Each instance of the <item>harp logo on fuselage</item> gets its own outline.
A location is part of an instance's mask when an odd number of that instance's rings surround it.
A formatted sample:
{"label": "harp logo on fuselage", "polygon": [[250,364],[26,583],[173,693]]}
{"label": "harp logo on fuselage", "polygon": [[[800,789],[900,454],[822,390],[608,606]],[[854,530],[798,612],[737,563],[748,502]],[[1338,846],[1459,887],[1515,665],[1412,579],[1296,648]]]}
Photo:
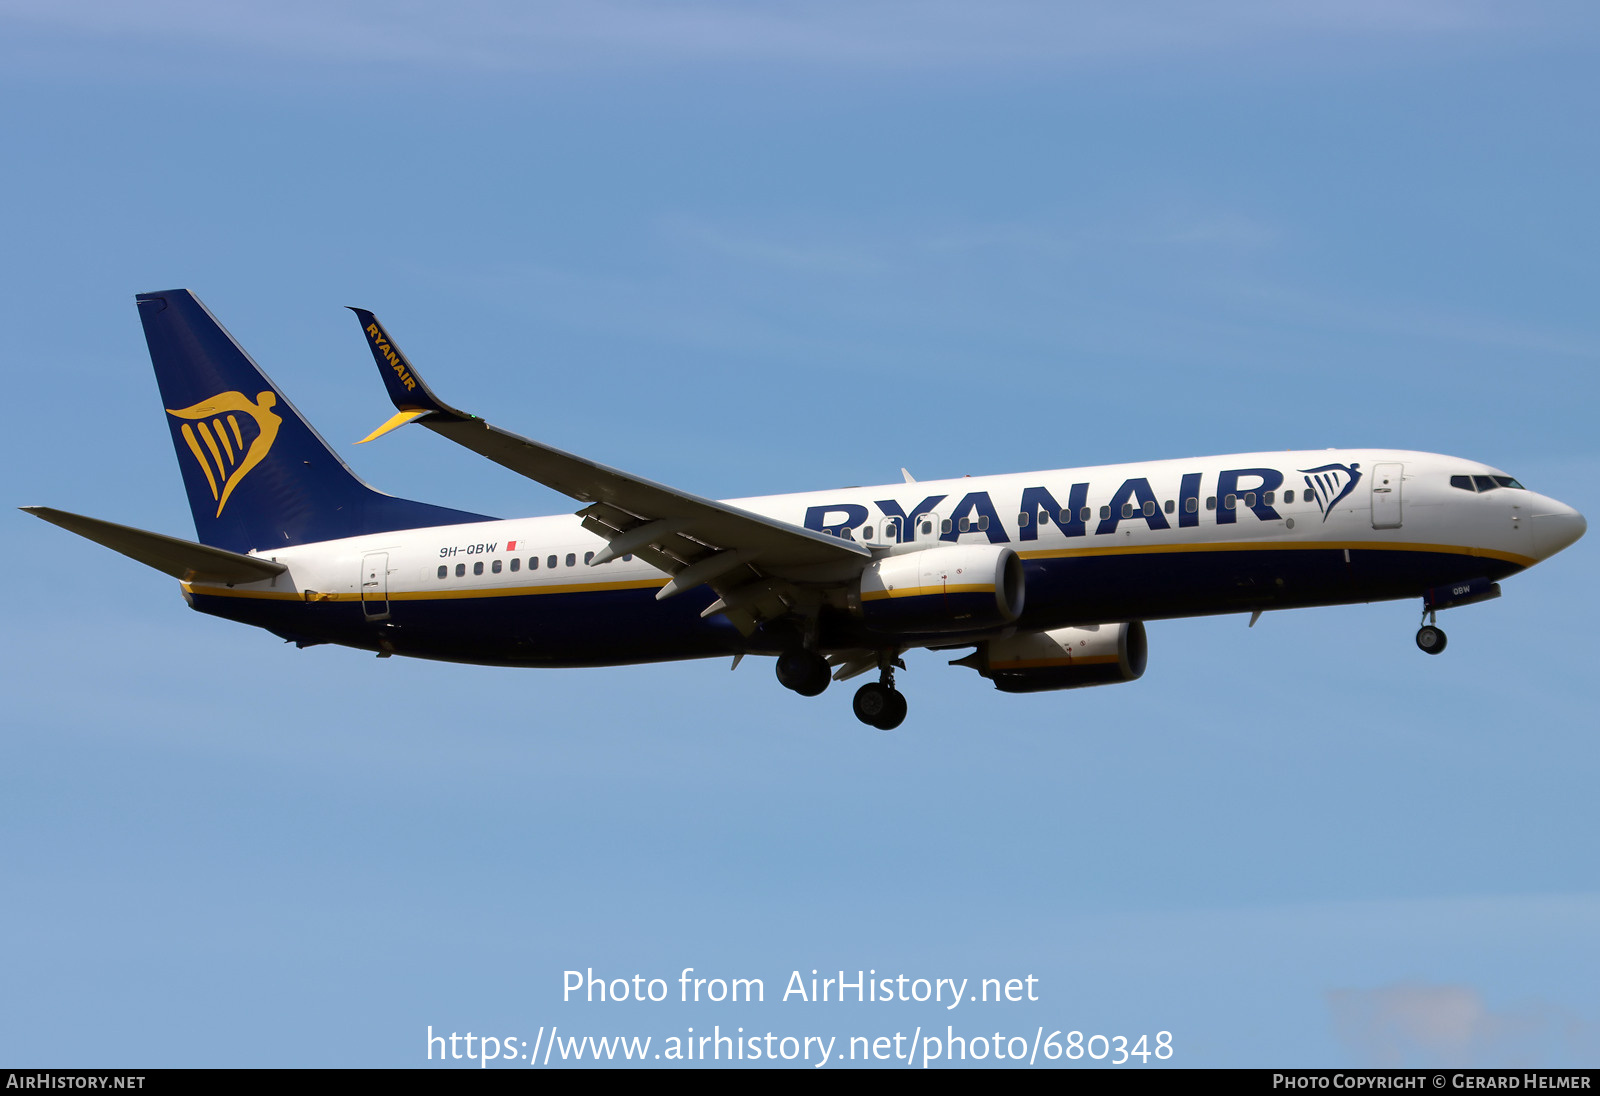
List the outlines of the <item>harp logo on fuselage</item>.
{"label": "harp logo on fuselage", "polygon": [[1362,477],[1359,463],[1345,464],[1327,464],[1311,469],[1298,470],[1304,475],[1307,494],[1315,500],[1322,511],[1324,523],[1337,504],[1350,496]]}
{"label": "harp logo on fuselage", "polygon": [[216,516],[220,516],[231,494],[246,475],[268,455],[282,421],[281,417],[270,409],[277,403],[276,393],[269,391],[260,392],[254,402],[238,391],[225,392],[180,410],[167,409],[169,414],[184,421],[180,432],[205,476],[217,506]]}

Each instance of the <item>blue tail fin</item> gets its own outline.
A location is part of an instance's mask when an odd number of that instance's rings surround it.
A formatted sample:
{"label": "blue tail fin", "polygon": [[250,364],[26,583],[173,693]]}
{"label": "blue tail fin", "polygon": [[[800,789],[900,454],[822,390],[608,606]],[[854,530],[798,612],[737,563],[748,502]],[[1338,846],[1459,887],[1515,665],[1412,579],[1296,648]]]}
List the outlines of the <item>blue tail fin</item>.
{"label": "blue tail fin", "polygon": [[137,295],[137,303],[199,538],[205,544],[239,553],[400,529],[490,520],[485,516],[397,498],[375,491],[359,480],[191,292],[177,290]]}

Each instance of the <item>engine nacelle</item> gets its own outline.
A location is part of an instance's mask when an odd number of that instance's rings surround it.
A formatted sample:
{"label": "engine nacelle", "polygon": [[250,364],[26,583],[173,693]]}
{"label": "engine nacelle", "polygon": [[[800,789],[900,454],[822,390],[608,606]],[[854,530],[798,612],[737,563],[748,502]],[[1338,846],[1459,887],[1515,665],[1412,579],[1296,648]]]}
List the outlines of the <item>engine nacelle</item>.
{"label": "engine nacelle", "polygon": [[1003,692],[1022,693],[1063,689],[1132,681],[1142,676],[1147,662],[1147,641],[1143,622],[1133,622],[1060,628],[1048,631],[1021,634],[980,644],[974,653],[951,663],[973,668]]}
{"label": "engine nacelle", "polygon": [[954,545],[886,556],[871,563],[862,573],[853,601],[854,612],[872,629],[892,633],[934,633],[967,632],[1008,625],[1020,616],[1024,604],[1025,582],[1021,559],[1009,547],[990,545]]}

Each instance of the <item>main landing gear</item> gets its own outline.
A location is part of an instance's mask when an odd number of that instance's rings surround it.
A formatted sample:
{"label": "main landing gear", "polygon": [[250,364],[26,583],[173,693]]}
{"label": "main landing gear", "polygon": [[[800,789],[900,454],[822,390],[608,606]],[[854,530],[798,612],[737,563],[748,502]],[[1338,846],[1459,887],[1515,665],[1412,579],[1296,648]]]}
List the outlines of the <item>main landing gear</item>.
{"label": "main landing gear", "polygon": [[853,700],[853,711],[860,721],[881,730],[891,730],[899,726],[905,719],[908,708],[906,699],[894,687],[893,674],[899,659],[891,657],[880,662],[880,680],[863,685],[857,692]]}
{"label": "main landing gear", "polygon": [[[881,730],[892,730],[903,722],[907,714],[907,702],[894,686],[895,667],[904,668],[903,662],[891,652],[878,655],[879,681],[862,685],[853,698],[853,711],[860,721]],[[810,650],[796,649],[780,655],[776,664],[776,675],[783,686],[803,696],[817,696],[825,690],[832,679],[833,668],[824,657]],[[852,676],[871,667],[868,659],[866,665],[845,663],[844,676]]]}
{"label": "main landing gear", "polygon": [[811,697],[821,694],[830,683],[832,670],[824,657],[808,650],[798,649],[784,653],[777,658],[776,671],[779,682],[785,687],[803,696]]}
{"label": "main landing gear", "polygon": [[1435,625],[1436,613],[1430,610],[1425,610],[1424,617],[1426,621],[1416,634],[1416,643],[1419,649],[1431,655],[1436,655],[1443,652],[1447,643],[1447,637],[1444,631]]}
{"label": "main landing gear", "polygon": [[889,684],[874,682],[863,685],[857,692],[853,701],[853,711],[860,721],[881,730],[891,730],[899,726],[905,719],[908,708],[906,698]]}

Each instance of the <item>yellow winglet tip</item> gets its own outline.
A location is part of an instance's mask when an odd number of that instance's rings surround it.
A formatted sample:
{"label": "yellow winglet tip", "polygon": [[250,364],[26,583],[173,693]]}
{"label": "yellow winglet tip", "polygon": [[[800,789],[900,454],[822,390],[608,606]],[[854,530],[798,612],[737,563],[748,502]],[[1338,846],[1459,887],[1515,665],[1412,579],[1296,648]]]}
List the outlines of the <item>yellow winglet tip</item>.
{"label": "yellow winglet tip", "polygon": [[356,443],[363,444],[371,441],[426,414],[425,410],[412,410],[399,412],[367,436]]}

